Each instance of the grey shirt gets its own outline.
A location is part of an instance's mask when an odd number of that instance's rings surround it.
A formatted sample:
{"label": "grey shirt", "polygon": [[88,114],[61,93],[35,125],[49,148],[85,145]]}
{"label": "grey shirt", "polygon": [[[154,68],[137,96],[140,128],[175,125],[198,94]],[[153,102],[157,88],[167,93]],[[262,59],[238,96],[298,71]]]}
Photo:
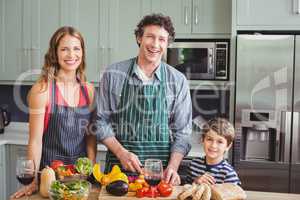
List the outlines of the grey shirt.
{"label": "grey shirt", "polygon": [[[157,68],[154,74],[153,84],[160,84],[161,75],[160,72],[160,67],[165,67],[166,75],[166,95],[169,120],[169,126],[171,139],[172,143],[171,148],[171,152],[178,152],[185,155],[190,151],[191,147],[189,140],[191,134],[192,120],[192,107],[189,89],[187,81],[183,74],[182,74],[172,67],[164,63]],[[95,131],[98,142],[108,137],[114,136],[111,120],[112,113],[118,112],[118,107],[125,78],[129,78],[129,84],[142,85],[143,81],[139,77],[137,73],[137,66],[135,62],[133,73],[131,77],[127,77],[128,70],[135,58],[113,64],[108,67],[101,78],[98,91],[97,104],[97,112],[93,121],[93,131]]]}

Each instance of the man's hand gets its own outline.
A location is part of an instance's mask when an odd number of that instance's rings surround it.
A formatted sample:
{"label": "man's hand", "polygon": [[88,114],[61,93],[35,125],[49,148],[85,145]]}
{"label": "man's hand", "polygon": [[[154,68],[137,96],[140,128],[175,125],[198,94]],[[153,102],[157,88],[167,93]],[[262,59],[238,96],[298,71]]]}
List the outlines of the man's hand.
{"label": "man's hand", "polygon": [[164,172],[164,180],[168,183],[172,185],[180,185],[181,181],[180,182],[180,178],[177,172],[178,171],[172,168],[173,167],[168,166]]}
{"label": "man's hand", "polygon": [[211,185],[215,184],[215,180],[213,176],[208,173],[206,173],[201,176],[197,177],[194,181],[195,183],[200,184],[205,183],[209,185]]}
{"label": "man's hand", "polygon": [[130,152],[125,149],[121,151],[117,156],[120,161],[121,164],[124,169],[133,172],[137,172],[141,174],[142,172],[142,170],[140,166],[142,165],[138,158],[135,154]]}

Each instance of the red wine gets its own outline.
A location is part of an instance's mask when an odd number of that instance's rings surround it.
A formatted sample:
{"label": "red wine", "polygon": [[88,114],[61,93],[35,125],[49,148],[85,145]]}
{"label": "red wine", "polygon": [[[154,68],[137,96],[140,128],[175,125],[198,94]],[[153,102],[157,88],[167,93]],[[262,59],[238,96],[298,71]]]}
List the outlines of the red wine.
{"label": "red wine", "polygon": [[151,186],[155,186],[159,184],[161,180],[161,178],[159,177],[145,177],[145,181]]}
{"label": "red wine", "polygon": [[24,185],[30,185],[28,184],[32,183],[33,179],[34,179],[34,175],[30,174],[19,174],[21,175],[17,175],[17,178],[20,183]]}

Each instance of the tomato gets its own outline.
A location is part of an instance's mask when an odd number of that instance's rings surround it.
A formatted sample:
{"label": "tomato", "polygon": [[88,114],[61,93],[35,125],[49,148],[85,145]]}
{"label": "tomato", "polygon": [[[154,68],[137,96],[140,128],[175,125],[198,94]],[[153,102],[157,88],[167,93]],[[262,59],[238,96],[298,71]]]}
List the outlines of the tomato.
{"label": "tomato", "polygon": [[151,198],[155,198],[160,196],[160,194],[157,188],[158,187],[150,187],[150,188],[145,194],[145,196]]}
{"label": "tomato", "polygon": [[76,173],[75,166],[71,164],[69,165],[67,165],[65,166],[67,170],[68,170],[72,173],[70,174],[75,174]]}
{"label": "tomato", "polygon": [[159,192],[161,196],[166,197],[170,196],[172,192],[172,186],[164,181],[161,181],[158,185],[157,187]]}
{"label": "tomato", "polygon": [[51,162],[51,166],[50,167],[55,171],[58,167],[63,166],[64,166],[64,163],[62,161],[58,160],[54,160]]}
{"label": "tomato", "polygon": [[136,196],[139,198],[147,197],[146,196],[147,191],[148,193],[149,188],[145,187],[142,188],[137,190],[136,192]]}

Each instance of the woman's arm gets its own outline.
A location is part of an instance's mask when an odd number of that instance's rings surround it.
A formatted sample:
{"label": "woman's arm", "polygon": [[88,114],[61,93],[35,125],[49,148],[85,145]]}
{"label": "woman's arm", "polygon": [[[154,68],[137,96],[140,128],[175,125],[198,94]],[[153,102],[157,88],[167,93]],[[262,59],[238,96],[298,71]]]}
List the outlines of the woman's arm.
{"label": "woman's arm", "polygon": [[44,128],[44,123],[45,111],[48,101],[48,87],[46,90],[41,87],[45,87],[45,83],[36,83],[31,89],[28,96],[29,112],[29,131],[28,154],[28,158],[33,159],[35,163],[37,171],[38,170],[39,170],[42,148],[42,140]]}
{"label": "woman's arm", "polygon": [[[87,147],[87,155],[90,160],[94,163],[96,162],[97,147],[96,140],[96,136],[91,133],[93,132],[88,131],[87,134],[88,134],[86,139]],[[90,109],[92,112],[96,109],[95,106],[94,95],[95,97],[95,90],[93,85],[89,83],[87,83],[88,94],[89,94]],[[88,128],[87,130],[89,130]]]}
{"label": "woman's arm", "polygon": [[[42,138],[43,134],[44,124],[45,109],[48,102],[48,89],[45,89],[45,83],[37,82],[39,83],[34,84],[30,91],[28,95],[29,113],[29,137],[27,153],[27,158],[34,160],[36,170],[39,170],[42,148]],[[25,194],[30,195],[38,189],[38,182],[36,177],[33,182],[27,187],[22,188],[11,196],[14,198],[19,198],[25,195]],[[41,87],[44,86],[44,88]]]}

